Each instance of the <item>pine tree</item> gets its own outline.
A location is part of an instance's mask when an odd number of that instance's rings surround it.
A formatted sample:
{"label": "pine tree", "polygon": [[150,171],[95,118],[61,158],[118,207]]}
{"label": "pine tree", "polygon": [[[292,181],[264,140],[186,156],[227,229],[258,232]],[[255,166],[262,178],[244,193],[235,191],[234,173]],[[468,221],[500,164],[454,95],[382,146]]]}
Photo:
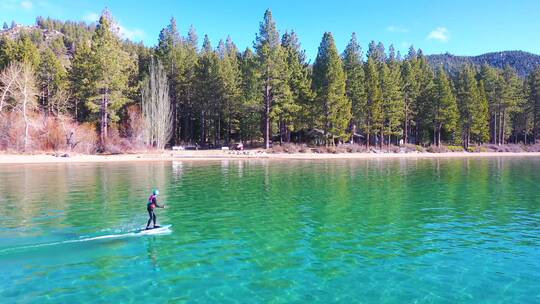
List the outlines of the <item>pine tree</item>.
{"label": "pine tree", "polygon": [[93,96],[87,96],[86,105],[92,113],[99,114],[100,130],[100,147],[103,151],[106,147],[106,140],[108,136],[108,130],[109,120],[114,122],[118,120],[118,113],[122,106],[128,102],[125,92],[128,88],[128,83],[130,76],[128,72],[133,64],[132,60],[126,52],[121,49],[120,44],[120,40],[111,28],[112,18],[109,12],[105,11],[101,16],[92,39],[90,54],[90,64],[93,69],[91,82],[94,88]]}
{"label": "pine tree", "polygon": [[346,86],[347,96],[351,102],[352,106],[353,122],[353,133],[356,133],[356,128],[362,125],[366,118],[366,102],[365,79],[362,56],[362,51],[360,46],[357,41],[356,34],[353,33],[343,55],[343,60],[345,72],[347,77]]}
{"label": "pine tree", "polygon": [[501,107],[500,116],[499,143],[506,143],[507,135],[510,131],[510,119],[518,110],[517,106],[522,103],[524,98],[521,85],[522,85],[521,81],[515,70],[513,70],[508,64],[504,69],[501,76],[502,78]]}
{"label": "pine tree", "polygon": [[342,62],[335,45],[334,39],[331,33],[327,32],[323,36],[313,68],[313,89],[316,95],[317,103],[321,111],[319,120],[323,128],[326,145],[331,138],[330,144],[334,144],[335,136],[345,140],[347,136],[347,129],[352,117],[350,100],[346,97],[346,78]]}
{"label": "pine tree", "polygon": [[364,132],[366,135],[366,144],[368,148],[371,143],[371,136],[380,133],[383,127],[383,122],[384,118],[383,113],[383,105],[381,85],[378,68],[378,64],[374,56],[368,56],[367,62],[365,66],[365,74],[366,80],[365,84],[366,94],[366,110],[363,128]]}
{"label": "pine tree", "polygon": [[532,120],[533,144],[535,144],[540,134],[540,67],[537,67],[529,76],[528,80],[529,94],[529,103],[528,105],[532,114]]}
{"label": "pine tree", "polygon": [[237,48],[229,35],[223,45],[223,50],[221,50],[220,75],[223,105],[222,109],[226,132],[225,133],[225,142],[229,145],[232,134],[237,132],[240,113],[241,79],[241,72],[238,59],[239,53]]}
{"label": "pine tree", "polygon": [[175,48],[179,46],[182,40],[182,38],[177,28],[176,21],[174,17],[169,20],[170,21],[169,25],[161,30],[159,36],[158,40],[158,44],[156,47],[156,53],[159,57],[168,59],[169,70],[173,68],[173,60],[174,56]]}
{"label": "pine tree", "polygon": [[416,115],[416,103],[420,93],[418,61],[416,52],[412,46],[411,46],[405,60],[401,66],[401,79],[404,102],[404,130],[403,134],[405,143],[409,143],[411,130],[414,123],[414,119]]}
{"label": "pine tree", "polygon": [[205,144],[212,142],[216,143],[219,139],[220,129],[219,125],[222,103],[223,105],[222,95],[221,76],[220,71],[218,54],[213,50],[209,38],[205,34],[202,50],[196,69],[197,88],[196,91],[197,104],[196,111],[200,114],[199,119],[200,141]]}
{"label": "pine tree", "polygon": [[195,50],[198,51],[198,35],[194,26],[192,24],[188,32],[186,43],[187,41],[188,46],[189,46]]}
{"label": "pine tree", "polygon": [[467,65],[459,72],[457,83],[457,94],[458,106],[461,118],[462,142],[465,149],[468,149],[472,124],[474,107],[476,100],[475,92],[477,91],[476,82],[472,68]]}
{"label": "pine tree", "polygon": [[403,94],[401,90],[401,79],[399,63],[395,60],[395,56],[393,52],[393,46],[390,47],[391,52],[386,63],[381,63],[381,71],[380,73],[381,83],[383,119],[384,126],[381,129],[381,147],[384,142],[384,135],[388,136],[387,142],[390,146],[391,140],[391,136],[399,137],[403,133],[402,124],[404,117],[404,111],[403,113],[404,103]]}
{"label": "pine tree", "polygon": [[428,115],[431,101],[431,95],[434,83],[433,82],[434,76],[433,71],[420,49],[417,51],[417,58],[416,62],[417,68],[417,80],[418,86],[417,99],[412,103],[413,108],[414,118],[413,120],[415,124],[414,127],[416,144],[422,144],[425,142],[424,138],[429,137],[431,129],[429,128],[430,124]]}
{"label": "pine tree", "polygon": [[518,78],[516,82],[516,103],[510,113],[510,124],[509,128],[511,132],[510,134],[510,138],[516,144],[521,141],[525,144],[529,143],[530,138],[528,134],[530,132],[532,124],[531,125],[532,119],[532,112],[529,106],[528,100],[529,90],[527,80],[522,79]]}
{"label": "pine tree", "polygon": [[487,65],[482,65],[480,72],[479,78],[483,81],[487,99],[488,99],[490,120],[491,136],[491,142],[494,144],[500,144],[499,139],[500,139],[499,134],[500,119],[502,91],[502,82],[500,73],[494,68]]}
{"label": "pine tree", "polygon": [[95,74],[96,71],[93,66],[94,63],[90,60],[91,56],[90,43],[82,43],[76,50],[68,77],[69,77],[69,84],[74,104],[72,106],[74,110],[74,115],[78,122],[87,121],[89,112],[85,102],[92,96],[96,94],[96,80],[97,76]]}
{"label": "pine tree", "polygon": [[9,28],[8,24],[6,23],[8,22],[4,22],[3,25],[3,30],[8,30]]}
{"label": "pine tree", "polygon": [[462,140],[464,148],[468,149],[471,139],[480,143],[486,140],[488,133],[488,109],[489,107],[487,98],[483,92],[483,83],[480,88],[480,89],[475,77],[474,69],[469,65],[465,65],[458,75],[457,92],[458,107],[461,117]]}
{"label": "pine tree", "polygon": [[247,47],[240,57],[241,83],[241,115],[239,120],[240,132],[240,139],[244,141],[248,140],[251,142],[255,139],[262,137],[260,126],[261,120],[262,122],[263,105],[260,101],[262,98],[262,94],[259,83],[260,75],[259,77],[258,60],[255,54]]}
{"label": "pine tree", "polygon": [[[174,141],[176,142],[181,139],[185,141],[192,141],[195,136],[195,132],[194,117],[197,116],[196,109],[196,94],[197,80],[196,69],[198,62],[198,36],[195,29],[192,25],[188,32],[187,38],[180,45],[176,47],[177,51],[175,52],[174,61],[176,69],[173,76],[175,76],[174,89],[174,94],[177,101],[176,105],[177,109],[177,122],[178,127],[176,132],[177,136]],[[176,38],[182,40],[182,38]]]}
{"label": "pine tree", "polygon": [[40,55],[37,46],[33,43],[29,37],[25,35],[19,40],[17,44],[16,51],[15,60],[30,65],[31,68],[35,69],[39,66],[40,60]]}
{"label": "pine tree", "polygon": [[41,62],[38,68],[37,74],[38,86],[40,90],[40,95],[39,97],[42,108],[43,107],[50,113],[59,114],[59,105],[54,102],[55,98],[54,97],[66,88],[67,72],[62,64],[51,49],[47,48],[41,53]]}
{"label": "pine tree", "polygon": [[293,31],[290,33],[286,32],[282,38],[282,49],[287,72],[285,81],[287,87],[290,91],[288,98],[282,98],[279,104],[281,112],[280,118],[281,126],[280,130],[281,140],[290,141],[290,137],[291,131],[298,130],[310,127],[310,110],[312,99],[310,72],[305,58],[305,54],[301,47],[296,33]]}
{"label": "pine tree", "polygon": [[266,10],[257,35],[254,45],[257,54],[259,70],[259,74],[261,79],[264,110],[263,114],[264,122],[264,132],[265,148],[270,149],[270,141],[272,134],[271,130],[272,122],[272,110],[276,101],[279,97],[279,94],[284,92],[283,87],[284,65],[279,36],[277,29],[270,10]]}
{"label": "pine tree", "polygon": [[371,41],[368,46],[367,57],[372,58],[376,63],[380,63],[386,61],[386,57],[385,50],[384,46],[382,42],[377,43],[376,45],[375,41]]}
{"label": "pine tree", "polygon": [[473,118],[471,130],[471,136],[473,140],[480,144],[481,144],[489,140],[489,106],[487,97],[485,91],[484,85],[482,81],[479,81],[477,88],[477,100],[475,105],[476,107],[473,113]]}
{"label": "pine tree", "polygon": [[459,114],[456,99],[452,91],[452,85],[447,75],[442,66],[437,69],[435,80],[434,78],[433,101],[431,108],[430,115],[433,122],[433,143],[439,147],[441,144],[441,133],[443,129],[449,133],[456,131]]}
{"label": "pine tree", "polygon": [[6,36],[1,36],[0,39],[0,70],[3,70],[6,66],[7,68],[8,64],[15,60],[16,55],[17,51],[17,46],[15,42],[11,39]]}

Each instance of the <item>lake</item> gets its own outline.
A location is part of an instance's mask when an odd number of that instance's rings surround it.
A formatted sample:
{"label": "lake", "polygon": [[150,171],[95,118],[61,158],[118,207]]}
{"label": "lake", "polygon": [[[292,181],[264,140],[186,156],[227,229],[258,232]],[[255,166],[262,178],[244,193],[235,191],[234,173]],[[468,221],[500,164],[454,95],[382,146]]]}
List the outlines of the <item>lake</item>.
{"label": "lake", "polygon": [[[504,158],[283,161],[275,160],[238,160],[73,164],[0,165],[0,303],[182,303],[353,303],[540,303],[540,158]],[[172,225],[170,232],[157,235],[142,235],[135,233],[147,222],[146,201],[154,187],[161,189],[159,201],[168,207],[156,211],[158,223]]]}

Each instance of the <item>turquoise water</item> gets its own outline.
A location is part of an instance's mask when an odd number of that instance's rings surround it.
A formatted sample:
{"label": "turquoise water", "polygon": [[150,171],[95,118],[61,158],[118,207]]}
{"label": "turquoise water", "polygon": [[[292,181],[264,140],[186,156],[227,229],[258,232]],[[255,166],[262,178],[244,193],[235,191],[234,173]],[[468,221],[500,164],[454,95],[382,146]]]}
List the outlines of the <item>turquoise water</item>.
{"label": "turquoise water", "polygon": [[[121,163],[109,164],[1,165],[0,171],[0,303],[330,303],[540,303],[540,158],[441,159],[426,159],[299,161],[244,161]],[[169,208],[157,210],[158,222],[172,225],[170,231],[156,235],[140,235],[134,232],[146,224],[146,200],[153,186],[161,189],[160,201]]]}

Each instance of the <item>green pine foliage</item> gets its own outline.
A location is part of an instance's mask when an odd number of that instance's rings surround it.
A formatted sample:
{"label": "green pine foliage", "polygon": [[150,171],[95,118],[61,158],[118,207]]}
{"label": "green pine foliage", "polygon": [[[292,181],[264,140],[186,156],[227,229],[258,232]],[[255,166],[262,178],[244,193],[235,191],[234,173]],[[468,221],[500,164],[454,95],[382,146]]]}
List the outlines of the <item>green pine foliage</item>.
{"label": "green pine foliage", "polygon": [[[40,89],[40,102],[42,106],[50,112],[56,112],[56,114],[61,111],[59,107],[59,102],[64,103],[64,101],[57,100],[65,97],[60,95],[64,92],[67,87],[67,72],[63,65],[51,49],[45,49],[41,55],[41,61],[37,71],[38,86]],[[66,111],[65,107],[62,111]]]}
{"label": "green pine foliage", "polygon": [[239,121],[240,133],[238,137],[239,140],[252,142],[263,138],[262,128],[260,127],[262,119],[263,105],[260,101],[263,97],[260,87],[259,82],[260,77],[256,55],[249,47],[241,55],[239,60],[241,75],[241,86],[240,107],[241,115]]}
{"label": "green pine foliage", "polygon": [[385,141],[385,134],[388,138],[385,143],[390,144],[392,141],[392,137],[398,141],[403,133],[402,125],[405,117],[403,109],[405,104],[404,103],[403,93],[401,89],[401,73],[399,65],[393,54],[393,45],[390,48],[390,55],[386,63],[382,63],[380,72],[381,82],[382,101],[383,121],[383,126],[381,130],[381,146]]}
{"label": "green pine foliage", "polygon": [[17,56],[17,43],[11,39],[6,36],[2,36],[1,38],[0,36],[0,69],[4,69],[10,62],[14,61],[16,56]]}
{"label": "green pine foliage", "polygon": [[316,95],[316,100],[319,110],[317,121],[324,132],[326,144],[335,144],[335,138],[339,138],[343,140],[348,140],[347,130],[352,117],[351,108],[351,103],[346,94],[346,78],[341,58],[338,53],[332,34],[328,32],[323,36],[313,68],[313,89]]}
{"label": "green pine foliage", "polygon": [[311,76],[309,66],[306,60],[304,51],[302,50],[296,33],[293,31],[289,33],[287,31],[282,37],[282,49],[286,71],[285,83],[289,93],[280,103],[280,120],[282,128],[280,130],[280,140],[289,142],[291,139],[290,135],[292,131],[298,131],[310,127],[311,117],[310,109],[312,105],[313,97],[311,89]]}
{"label": "green pine foliage", "polygon": [[527,107],[530,113],[531,111],[532,121],[533,143],[536,143],[537,138],[540,133],[540,66],[530,75],[528,79],[529,95]]}
{"label": "green pine foliage", "polygon": [[376,58],[372,56],[368,56],[365,68],[366,84],[365,82],[366,95],[365,118],[364,123],[362,127],[363,131],[366,136],[366,143],[368,147],[371,143],[376,141],[372,135],[380,134],[383,128],[384,122],[382,91],[380,79],[380,74],[378,70],[378,63]]}
{"label": "green pine foliage", "polygon": [[[441,146],[441,135],[443,132],[450,135],[458,129],[458,123],[459,115],[456,98],[453,92],[451,81],[443,68],[438,67],[434,81],[432,100],[432,103],[429,108],[430,121],[432,122],[433,134],[433,141],[434,145]],[[446,139],[451,142],[456,140],[450,136]]]}
{"label": "green pine foliage", "polygon": [[14,60],[24,63],[29,64],[32,68],[36,69],[39,65],[40,61],[40,54],[36,44],[33,43],[29,36],[25,36],[17,42]]}
{"label": "green pine foliage", "polygon": [[223,120],[225,124],[225,143],[229,144],[233,134],[238,134],[239,130],[239,121],[242,113],[240,112],[241,106],[241,73],[239,59],[239,51],[229,35],[220,52],[220,72],[221,88],[223,104],[222,105]]}
{"label": "green pine foliage", "polygon": [[346,90],[347,96],[351,102],[352,106],[353,122],[353,130],[356,134],[356,129],[363,125],[366,119],[366,93],[365,82],[364,65],[362,57],[362,51],[355,33],[353,33],[349,42],[343,54],[343,62],[346,75]]}
{"label": "green pine foliage", "polygon": [[0,71],[13,62],[28,63],[35,73],[40,111],[55,116],[70,115],[79,123],[97,124],[99,129],[129,124],[127,112],[137,108],[141,103],[140,87],[148,73],[149,64],[155,57],[163,63],[167,75],[173,118],[173,134],[169,145],[196,144],[207,146],[231,145],[239,141],[263,144],[267,149],[272,143],[297,142],[332,144],[353,139],[367,145],[397,145],[404,143],[422,145],[461,144],[465,147],[474,144],[534,143],[540,134],[540,69],[530,64],[525,68],[532,73],[523,79],[525,69],[520,63],[503,64],[505,56],[491,56],[482,67],[479,61],[471,60],[469,65],[434,64],[434,56],[424,56],[422,51],[411,46],[404,58],[390,45],[387,50],[381,42],[370,41],[365,57],[354,32],[340,56],[331,33],[325,33],[313,65],[307,58],[297,35],[292,29],[280,34],[271,11],[266,10],[253,46],[240,52],[230,37],[220,41],[214,49],[206,35],[200,50],[198,33],[192,25],[183,36],[173,17],[159,34],[158,42],[153,48],[120,38],[117,25],[107,10],[95,23],[74,22],[38,17],[34,28],[21,27],[14,23],[0,31]]}
{"label": "green pine foliage", "polygon": [[462,144],[467,150],[472,140],[478,143],[484,143],[488,137],[488,125],[489,105],[487,95],[486,97],[484,86],[482,82],[478,83],[475,77],[475,72],[471,66],[467,65],[460,73],[458,77],[458,89],[457,94],[458,102],[458,106],[461,116]]}
{"label": "green pine foliage", "polygon": [[263,134],[265,142],[265,147],[269,149],[272,135],[272,123],[279,114],[279,108],[274,110],[275,105],[278,100],[287,103],[291,93],[287,85],[286,79],[287,75],[286,70],[284,53],[282,49],[276,24],[270,10],[266,10],[263,20],[260,24],[259,29],[254,45],[257,56],[258,66],[259,71],[258,74],[260,78],[259,82],[261,86],[263,109],[264,129]]}
{"label": "green pine foliage", "polygon": [[112,18],[106,11],[101,17],[92,38],[90,49],[90,55],[88,59],[91,70],[88,74],[90,75],[89,83],[91,90],[86,98],[85,103],[91,113],[97,114],[100,110],[100,105],[103,95],[102,91],[106,89],[109,102],[108,113],[112,122],[119,120],[118,114],[121,108],[129,101],[125,93],[129,89],[128,84],[131,68],[133,61],[129,54],[121,48],[120,40],[111,28]]}
{"label": "green pine foliage", "polygon": [[221,109],[223,105],[222,90],[222,85],[220,66],[220,59],[217,53],[212,48],[209,38],[205,35],[201,54],[198,61],[196,69],[197,86],[196,89],[196,98],[197,102],[194,109],[199,113],[199,119],[200,125],[198,126],[199,136],[198,138],[199,142],[214,142],[220,140],[220,129]]}

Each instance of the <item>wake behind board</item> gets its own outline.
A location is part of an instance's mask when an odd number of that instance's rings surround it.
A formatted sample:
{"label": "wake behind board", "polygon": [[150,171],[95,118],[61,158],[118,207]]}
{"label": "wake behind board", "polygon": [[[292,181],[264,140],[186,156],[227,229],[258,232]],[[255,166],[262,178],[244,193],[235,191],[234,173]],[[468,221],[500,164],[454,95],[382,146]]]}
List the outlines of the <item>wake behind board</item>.
{"label": "wake behind board", "polygon": [[173,226],[171,225],[165,225],[158,227],[154,228],[144,229],[144,228],[137,231],[136,230],[136,234],[146,235],[165,234],[172,232],[172,231],[170,228]]}
{"label": "wake behind board", "polygon": [[55,242],[36,244],[32,244],[9,248],[0,249],[0,254],[13,251],[29,249],[48,246],[61,245],[76,243],[86,242],[99,240],[114,239],[133,237],[148,235],[161,235],[173,233],[171,229],[172,225],[165,225],[157,228],[152,228],[147,230],[143,229],[145,228],[132,231],[127,233],[115,234],[103,235],[91,237],[82,237],[78,239],[67,240]]}

